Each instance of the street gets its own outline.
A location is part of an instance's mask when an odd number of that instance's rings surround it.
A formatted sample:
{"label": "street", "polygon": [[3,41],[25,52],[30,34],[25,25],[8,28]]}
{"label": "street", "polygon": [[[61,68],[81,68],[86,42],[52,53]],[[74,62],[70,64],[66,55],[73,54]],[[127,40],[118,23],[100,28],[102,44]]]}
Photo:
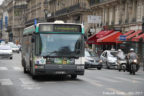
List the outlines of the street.
{"label": "street", "polygon": [[13,60],[10,60],[6,59],[0,60],[0,96],[144,96],[144,73],[141,68],[136,74],[137,75],[131,75],[130,76],[128,72],[119,72],[116,70],[110,70],[104,69],[100,70],[94,69],[87,69],[84,76],[78,76],[77,80],[72,80],[68,77],[63,79],[57,77],[57,78],[53,76],[48,76],[46,77],[42,76],[35,80],[32,79],[30,75],[26,74],[24,74],[23,69],[21,65],[21,54],[16,54],[15,52]]}

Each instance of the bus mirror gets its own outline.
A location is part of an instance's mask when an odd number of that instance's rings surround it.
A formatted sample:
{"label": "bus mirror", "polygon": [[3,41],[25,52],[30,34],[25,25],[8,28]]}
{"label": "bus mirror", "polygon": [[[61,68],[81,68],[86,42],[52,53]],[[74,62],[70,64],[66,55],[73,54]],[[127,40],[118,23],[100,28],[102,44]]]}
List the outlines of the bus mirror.
{"label": "bus mirror", "polygon": [[87,39],[88,39],[86,35],[84,35],[84,40],[87,41]]}
{"label": "bus mirror", "polygon": [[33,37],[32,36],[31,42],[34,43],[35,42],[35,38]]}

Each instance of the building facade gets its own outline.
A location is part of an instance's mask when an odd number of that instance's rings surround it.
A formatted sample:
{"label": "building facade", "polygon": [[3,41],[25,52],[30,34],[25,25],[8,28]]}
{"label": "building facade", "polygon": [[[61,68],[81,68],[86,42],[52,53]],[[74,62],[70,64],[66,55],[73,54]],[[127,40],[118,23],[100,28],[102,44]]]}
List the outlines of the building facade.
{"label": "building facade", "polygon": [[27,6],[26,0],[9,0],[7,5],[8,17],[9,17],[8,20],[8,30],[7,30],[9,33],[9,41],[14,41],[12,42],[19,43],[17,42],[21,43],[21,41],[23,30],[25,26],[24,21],[25,23],[25,13]]}
{"label": "building facade", "polygon": [[28,4],[26,12],[26,20],[25,25],[28,26],[34,24],[34,23],[36,19],[37,24],[39,22],[46,22],[44,8],[45,10],[45,0],[27,0],[27,4]]}

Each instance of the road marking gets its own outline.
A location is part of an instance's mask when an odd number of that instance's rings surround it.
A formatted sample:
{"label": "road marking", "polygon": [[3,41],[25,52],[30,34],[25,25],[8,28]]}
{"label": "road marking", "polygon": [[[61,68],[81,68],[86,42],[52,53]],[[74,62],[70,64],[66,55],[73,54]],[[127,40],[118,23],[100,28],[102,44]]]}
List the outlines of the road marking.
{"label": "road marking", "polygon": [[118,79],[129,82],[134,83],[139,83],[141,82],[131,79],[129,79],[121,77],[113,77],[117,79]]}
{"label": "road marking", "polygon": [[12,81],[9,79],[0,79],[0,85],[13,85]]}
{"label": "road marking", "polygon": [[103,85],[99,82],[101,81],[93,80],[86,78],[82,77],[84,78],[80,78],[87,82],[98,87],[102,87]]}
{"label": "road marking", "polygon": [[[110,94],[114,96],[118,96],[116,95],[121,96],[131,96],[126,93],[127,92],[122,91],[112,88],[106,88],[108,91],[112,91],[112,94],[111,92],[107,92],[107,95],[111,95]],[[105,94],[106,96],[106,93]]]}
{"label": "road marking", "polygon": [[98,77],[96,78],[104,81],[105,81],[117,83],[121,81],[119,81],[113,79],[102,77]]}
{"label": "road marking", "polygon": [[20,78],[20,81],[25,85],[31,85],[35,83],[31,80],[27,78]]}
{"label": "road marking", "polygon": [[142,78],[132,78],[134,79],[144,81],[144,79]]}
{"label": "road marking", "polygon": [[6,67],[0,67],[0,71],[4,71],[9,69]]}
{"label": "road marking", "polygon": [[12,68],[16,71],[22,71],[24,70],[20,67],[14,67]]}
{"label": "road marking", "polygon": [[22,85],[21,85],[24,89],[31,90],[35,89],[39,89],[42,88],[37,85],[39,84],[37,84],[30,79],[26,78],[22,78],[18,79],[22,82]]}

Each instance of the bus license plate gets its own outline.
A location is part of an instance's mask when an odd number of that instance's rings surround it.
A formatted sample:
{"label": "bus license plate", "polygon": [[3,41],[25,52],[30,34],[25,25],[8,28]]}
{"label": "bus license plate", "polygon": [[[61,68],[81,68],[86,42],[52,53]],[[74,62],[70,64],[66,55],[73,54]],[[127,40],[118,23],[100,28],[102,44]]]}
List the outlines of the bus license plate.
{"label": "bus license plate", "polygon": [[66,72],[64,71],[56,71],[56,74],[66,74]]}

